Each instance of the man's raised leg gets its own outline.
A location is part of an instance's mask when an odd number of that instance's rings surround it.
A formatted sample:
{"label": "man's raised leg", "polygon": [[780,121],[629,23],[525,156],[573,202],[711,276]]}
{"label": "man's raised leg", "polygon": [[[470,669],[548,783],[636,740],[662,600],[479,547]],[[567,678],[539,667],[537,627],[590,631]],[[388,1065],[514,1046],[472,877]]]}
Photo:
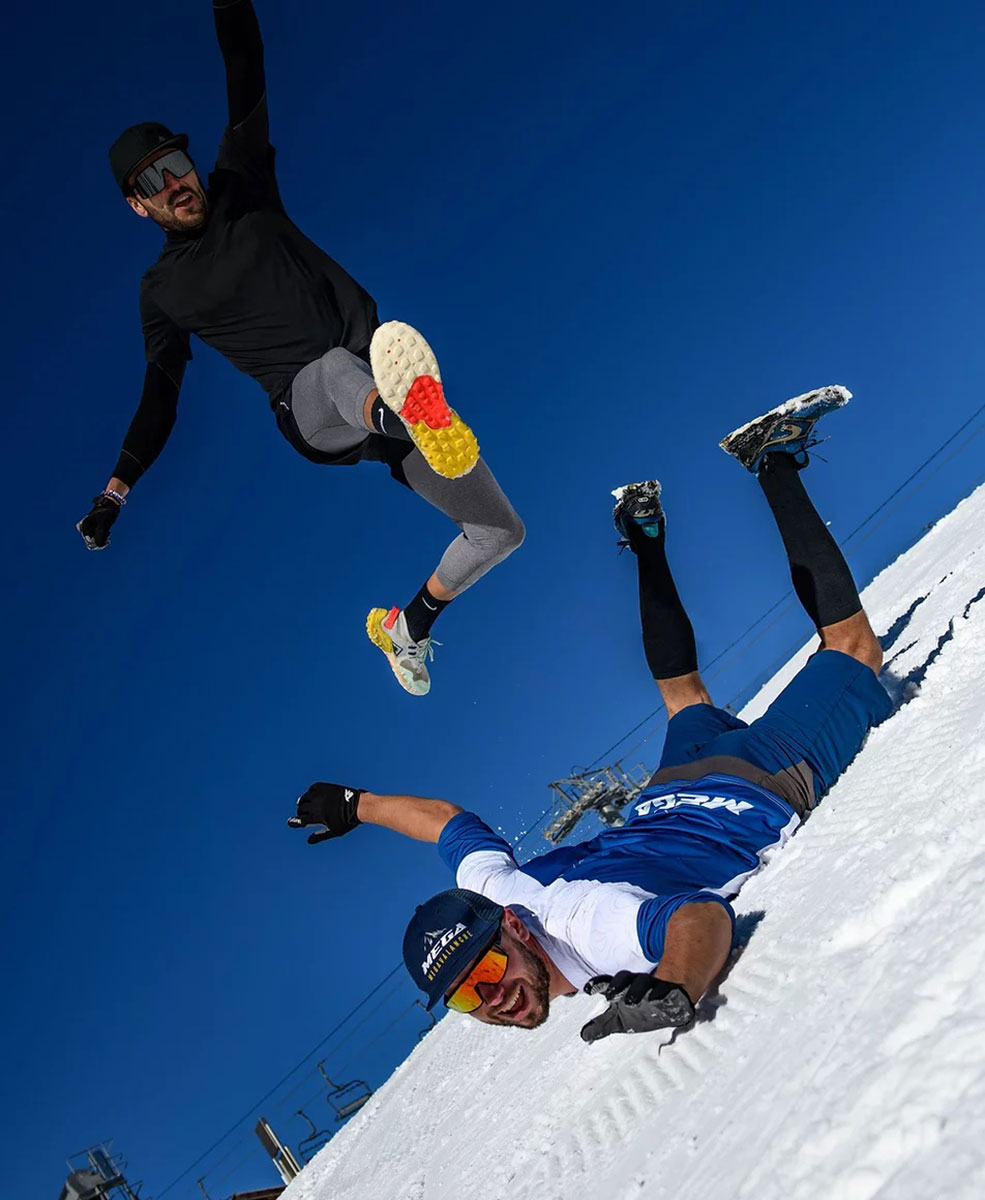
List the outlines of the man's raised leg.
{"label": "man's raised leg", "polygon": [[639,598],[643,645],[648,665],[663,698],[669,719],[682,709],[695,704],[712,705],[712,700],[699,674],[693,628],[682,603],[667,560],[665,546],[666,521],[660,501],[660,484],[656,481],[628,485],[616,490],[617,502],[612,515],[617,529],[638,560]]}
{"label": "man's raised leg", "polygon": [[787,402],[727,437],[721,445],[755,475],[774,516],[786,551],[794,589],[821,637],[822,652],[812,656],[758,719],[748,729],[721,740],[714,752],[737,754],[797,788],[799,800],[777,784],[775,790],[789,800],[799,813],[808,810],[830,788],[861,748],[868,731],[891,712],[891,701],[876,677],[882,662],[882,649],[870,626],[845,558],[808,497],[799,472],[808,465],[813,427],[822,416],[846,403],[850,395],[844,388],[825,388]]}
{"label": "man's raised leg", "polygon": [[786,551],[795,592],[818,631],[823,648],[838,650],[879,671],[883,652],[863,610],[851,572],[838,545],[811,502],[798,473],[809,464],[809,449],[819,441],[814,430],[820,418],[846,405],[852,394],[841,385],[831,385],[796,397],[733,431],[722,440],[721,447],[756,476],[775,518]]}
{"label": "man's raised leg", "polygon": [[371,640],[385,653],[399,682],[410,694],[423,695],[429,690],[430,679],[426,663],[431,647],[430,631],[433,623],[448,604],[521,545],[525,534],[524,525],[481,457],[468,475],[454,479],[441,478],[430,467],[416,449],[402,463],[403,474],[410,489],[451,519],[462,532],[449,544],[434,572],[406,608],[372,609],[367,620],[367,632]]}
{"label": "man's raised leg", "polygon": [[823,648],[838,650],[866,664],[877,674],[882,666],[882,649],[862,606],[852,574],[842,552],[808,496],[799,472],[802,468],[789,454],[772,453],[765,456],[758,477],[758,481],[774,516],[786,550],[795,592],[817,628]]}
{"label": "man's raised leg", "polygon": [[816,443],[815,426],[823,416],[844,406],[852,396],[844,387],[830,386],[794,398],[725,437],[721,446],[756,476],[774,516],[786,550],[794,590],[817,629],[824,649],[838,650],[879,671],[882,663],[882,649],[864,613],[852,575],[842,552],[811,502],[799,474],[809,463],[808,449]]}

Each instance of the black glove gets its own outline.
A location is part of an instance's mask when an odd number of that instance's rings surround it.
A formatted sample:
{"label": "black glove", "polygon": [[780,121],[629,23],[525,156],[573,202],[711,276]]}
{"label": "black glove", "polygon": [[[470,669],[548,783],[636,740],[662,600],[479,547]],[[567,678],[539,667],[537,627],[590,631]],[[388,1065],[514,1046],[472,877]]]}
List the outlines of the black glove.
{"label": "black glove", "polygon": [[76,526],[89,550],[102,550],[110,543],[109,531],[119,514],[121,505],[109,496],[103,494],[94,498],[92,509]]}
{"label": "black glove", "polygon": [[586,984],[584,989],[587,994],[602,994],[611,1002],[605,1011],[587,1023],[581,1030],[581,1038],[589,1043],[616,1033],[633,1033],[687,1025],[694,1019],[695,1011],[692,1001],[682,986],[673,982],[656,979],[651,974],[620,971],[614,977],[603,975],[595,977]]}
{"label": "black glove", "polygon": [[310,834],[307,840],[313,845],[328,839],[340,837],[354,829],[361,823],[357,814],[358,802],[363,791],[332,783],[318,782],[309,787],[297,801],[297,815],[288,819],[288,825],[293,828],[301,828],[312,825],[323,825],[324,830]]}

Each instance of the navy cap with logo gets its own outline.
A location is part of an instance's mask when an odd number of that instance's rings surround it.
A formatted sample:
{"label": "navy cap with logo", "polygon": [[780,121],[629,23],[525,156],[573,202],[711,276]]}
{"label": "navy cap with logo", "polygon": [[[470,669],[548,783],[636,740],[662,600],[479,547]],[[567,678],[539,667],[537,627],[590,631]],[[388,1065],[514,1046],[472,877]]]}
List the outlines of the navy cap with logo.
{"label": "navy cap with logo", "polygon": [[450,989],[457,977],[482,955],[498,934],[505,909],[478,893],[463,889],[452,889],[440,893],[418,907],[406,931],[403,947],[405,965],[417,986],[429,996],[426,1007],[429,1011]]}
{"label": "navy cap with logo", "polygon": [[178,148],[185,150],[188,144],[188,136],[182,133],[175,134],[164,125],[154,122],[144,122],[132,126],[123,131],[110,148],[109,157],[114,179],[125,195],[130,192],[129,178],[138,164],[145,158],[156,151]]}

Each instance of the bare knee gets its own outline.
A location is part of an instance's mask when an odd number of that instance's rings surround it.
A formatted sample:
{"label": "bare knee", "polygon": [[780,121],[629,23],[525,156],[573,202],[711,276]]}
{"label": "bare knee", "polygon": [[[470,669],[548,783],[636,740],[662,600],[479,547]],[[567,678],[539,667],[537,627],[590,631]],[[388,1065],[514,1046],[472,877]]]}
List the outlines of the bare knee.
{"label": "bare knee", "polygon": [[713,701],[698,671],[694,671],[684,675],[656,680],[658,688],[664,703],[668,720],[684,708],[699,704],[712,705]]}
{"label": "bare knee", "polygon": [[822,627],[819,631],[822,648],[837,650],[870,667],[876,675],[882,669],[883,657],[882,647],[869,622],[866,614],[863,610],[847,619],[830,626]]}

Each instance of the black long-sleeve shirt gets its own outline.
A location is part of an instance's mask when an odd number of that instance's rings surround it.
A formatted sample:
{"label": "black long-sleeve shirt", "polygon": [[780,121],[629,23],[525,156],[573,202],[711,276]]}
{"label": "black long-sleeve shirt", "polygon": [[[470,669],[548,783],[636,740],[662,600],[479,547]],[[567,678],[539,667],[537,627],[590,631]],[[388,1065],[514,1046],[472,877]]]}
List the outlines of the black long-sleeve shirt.
{"label": "black long-sleeve shirt", "polygon": [[373,297],[295,226],[284,211],[274,172],[274,152],[269,142],[262,39],[251,0],[214,3],[216,30],[226,69],[229,120],[207,188],[208,218],[201,230],[169,233],[159,258],[142,279],[140,306],[147,362],[143,396],[126,436],[114,474],[131,487],[158,456],[173,428],[184,369],[191,356],[189,340],[193,333],[262,385],[274,406],[288,393],[296,372],[337,345],[363,355],[379,322]]}

